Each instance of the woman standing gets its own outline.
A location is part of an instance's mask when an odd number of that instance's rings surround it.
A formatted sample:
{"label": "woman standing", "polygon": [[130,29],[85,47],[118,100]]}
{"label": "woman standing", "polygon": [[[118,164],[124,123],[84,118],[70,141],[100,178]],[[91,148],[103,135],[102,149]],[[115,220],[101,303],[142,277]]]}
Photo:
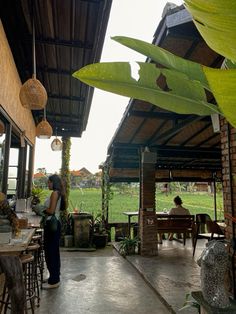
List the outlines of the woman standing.
{"label": "woman standing", "polygon": [[61,224],[59,220],[60,210],[66,210],[65,193],[63,184],[61,178],[55,174],[50,176],[48,180],[48,187],[52,192],[49,198],[45,202],[46,208],[44,212],[46,214],[44,226],[44,241],[45,259],[46,263],[49,273],[49,277],[47,283],[43,285],[43,289],[48,289],[55,288],[59,287],[60,283],[60,242]]}

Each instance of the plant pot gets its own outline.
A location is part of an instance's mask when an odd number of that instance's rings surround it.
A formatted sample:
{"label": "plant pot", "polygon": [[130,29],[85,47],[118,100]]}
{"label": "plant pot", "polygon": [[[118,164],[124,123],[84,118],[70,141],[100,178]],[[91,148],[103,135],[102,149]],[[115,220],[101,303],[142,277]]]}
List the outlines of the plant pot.
{"label": "plant pot", "polygon": [[74,246],[76,247],[85,248],[90,247],[91,241],[91,230],[92,220],[93,216],[91,214],[87,213],[72,213],[74,221]]}
{"label": "plant pot", "polygon": [[93,238],[93,243],[96,247],[97,248],[103,248],[107,245],[108,239],[108,234],[98,234],[94,233]]}
{"label": "plant pot", "polygon": [[134,255],[135,254],[135,250],[136,246],[134,245],[129,247],[126,249],[126,255]]}

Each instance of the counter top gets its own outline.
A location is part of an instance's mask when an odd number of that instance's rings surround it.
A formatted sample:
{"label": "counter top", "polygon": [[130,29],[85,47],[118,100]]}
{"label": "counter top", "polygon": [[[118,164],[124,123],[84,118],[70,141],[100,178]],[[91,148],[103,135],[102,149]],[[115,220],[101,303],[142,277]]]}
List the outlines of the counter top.
{"label": "counter top", "polygon": [[15,255],[19,255],[22,251],[26,250],[35,232],[35,229],[33,228],[29,229],[21,229],[21,231],[18,237],[14,238],[12,238],[10,243],[8,244],[1,244],[0,247],[0,255],[10,255],[14,254]]}

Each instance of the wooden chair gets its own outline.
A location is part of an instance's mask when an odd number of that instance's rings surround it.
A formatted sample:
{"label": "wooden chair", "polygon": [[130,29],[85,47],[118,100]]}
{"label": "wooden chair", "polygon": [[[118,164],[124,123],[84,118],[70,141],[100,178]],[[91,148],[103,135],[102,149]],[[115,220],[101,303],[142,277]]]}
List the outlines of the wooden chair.
{"label": "wooden chair", "polygon": [[216,221],[208,221],[207,223],[207,227],[208,231],[211,235],[210,241],[211,240],[216,239],[219,240],[217,239],[221,240],[226,238],[225,237],[224,233],[220,227],[217,223]]}
{"label": "wooden chair", "polygon": [[224,237],[220,228],[215,221],[212,221],[211,217],[207,214],[196,214],[196,221],[193,234],[193,256],[194,256],[198,239],[205,239],[209,241],[214,239],[219,240],[219,239],[223,239]]}
{"label": "wooden chair", "polygon": [[187,233],[188,234],[192,234],[192,230],[194,219],[194,215],[178,215],[158,214],[156,215],[157,221],[157,232],[160,236],[161,238],[164,233],[171,233],[182,234],[183,236],[183,243],[185,246],[186,240]]}

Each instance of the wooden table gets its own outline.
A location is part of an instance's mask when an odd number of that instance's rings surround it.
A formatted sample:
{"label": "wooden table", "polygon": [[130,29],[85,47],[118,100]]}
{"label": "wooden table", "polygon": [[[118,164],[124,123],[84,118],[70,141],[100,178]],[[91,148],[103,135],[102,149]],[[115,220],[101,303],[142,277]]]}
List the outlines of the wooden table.
{"label": "wooden table", "polygon": [[21,232],[18,238],[13,238],[9,244],[0,244],[0,274],[4,273],[6,275],[0,278],[0,286],[6,285],[8,289],[11,300],[11,308],[12,312],[17,313],[23,313],[24,311],[25,298],[24,287],[23,275],[22,270],[22,265],[19,256],[22,252],[26,250],[35,232],[35,228],[29,229],[21,229]]}
{"label": "wooden table", "polygon": [[29,229],[21,229],[21,233],[18,238],[13,238],[9,244],[1,244],[0,247],[0,255],[20,255],[20,253],[26,250],[35,232],[35,229],[33,228]]}
{"label": "wooden table", "polygon": [[131,236],[130,232],[131,228],[131,219],[133,216],[137,216],[139,215],[139,211],[126,211],[122,213],[127,216],[128,216],[128,232],[129,236]]}
{"label": "wooden table", "polygon": [[[137,216],[139,215],[139,211],[126,211],[122,213],[127,216],[128,216],[128,232],[129,236],[131,236],[130,232],[131,228],[131,219],[133,216]],[[168,215],[168,213],[166,212],[160,211],[162,212],[156,212],[156,214],[161,215]]]}

